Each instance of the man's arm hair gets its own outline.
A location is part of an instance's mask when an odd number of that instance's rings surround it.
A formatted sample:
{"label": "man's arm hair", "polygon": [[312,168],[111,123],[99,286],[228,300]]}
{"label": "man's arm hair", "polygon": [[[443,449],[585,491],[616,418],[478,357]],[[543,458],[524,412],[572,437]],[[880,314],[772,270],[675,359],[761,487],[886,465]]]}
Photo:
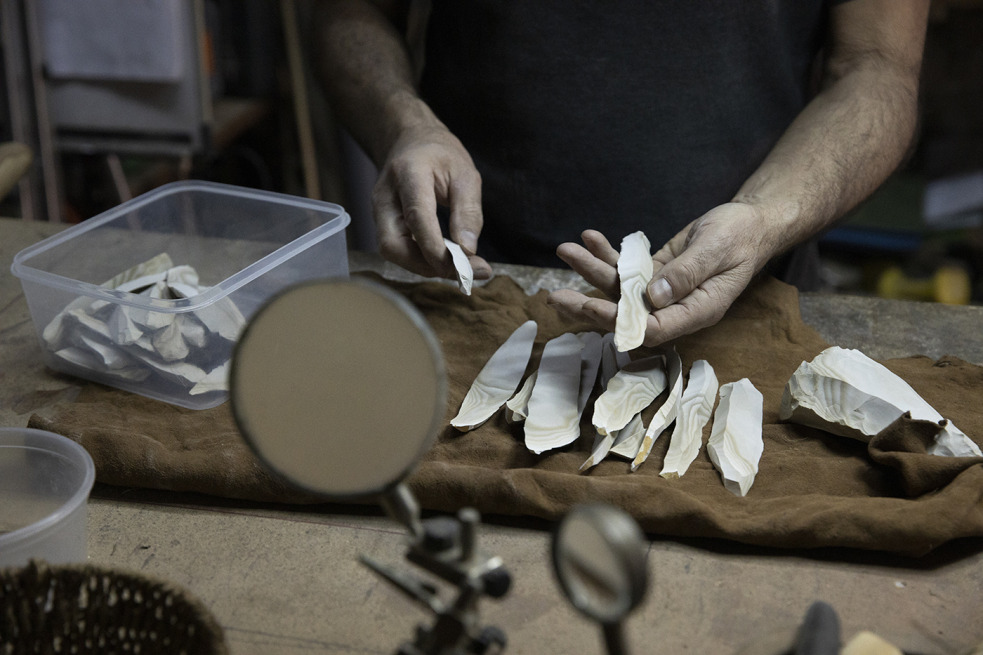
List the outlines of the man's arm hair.
{"label": "man's arm hair", "polygon": [[929,0],[853,0],[836,5],[832,10],[830,38],[821,88],[815,97],[798,116],[757,171],[743,184],[734,201],[755,205],[769,216],[769,224],[775,228],[767,245],[773,255],[821,231],[865,199],[898,167],[910,150],[917,124],[918,88]]}
{"label": "man's arm hair", "polygon": [[409,124],[432,120],[432,114],[419,99],[414,82],[414,66],[405,37],[406,22],[410,14],[410,0],[371,1],[367,0],[323,0],[316,6],[316,68],[329,101],[341,121],[377,164],[381,165],[399,133]]}

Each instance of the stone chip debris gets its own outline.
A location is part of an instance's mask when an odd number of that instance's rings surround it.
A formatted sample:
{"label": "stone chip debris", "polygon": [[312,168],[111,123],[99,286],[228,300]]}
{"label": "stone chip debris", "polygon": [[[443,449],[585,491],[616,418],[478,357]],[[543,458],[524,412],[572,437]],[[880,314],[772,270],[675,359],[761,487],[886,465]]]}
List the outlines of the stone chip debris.
{"label": "stone chip debris", "polygon": [[[227,390],[227,376],[231,346],[245,325],[245,318],[233,301],[225,296],[191,311],[174,308],[163,302],[157,311],[152,302],[133,305],[80,296],[55,316],[42,331],[42,339],[46,347],[56,358],[98,374],[136,382],[146,381],[153,376],[184,389],[191,395]],[[195,268],[185,265],[175,265],[167,253],[162,253],[122,272],[103,283],[102,287],[149,300],[173,301],[191,298],[208,291],[209,287],[201,285]]]}

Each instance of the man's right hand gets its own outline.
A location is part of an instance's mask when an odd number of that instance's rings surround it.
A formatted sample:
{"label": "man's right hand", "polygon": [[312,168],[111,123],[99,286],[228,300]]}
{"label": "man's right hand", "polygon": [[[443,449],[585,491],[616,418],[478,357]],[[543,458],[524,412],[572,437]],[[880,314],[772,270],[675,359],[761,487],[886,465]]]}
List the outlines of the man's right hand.
{"label": "man's right hand", "polygon": [[317,68],[332,107],[382,172],[373,192],[373,209],[381,255],[406,269],[425,276],[456,277],[451,255],[445,246],[437,217],[438,204],[450,208],[449,237],[468,254],[476,280],[491,277],[491,268],[485,260],[475,255],[482,222],[480,177],[471,158],[459,140],[437,118],[416,92],[409,45],[403,31],[409,21],[410,2],[365,0],[326,0],[315,4]]}
{"label": "man's right hand", "polygon": [[445,245],[437,217],[437,206],[442,205],[449,207],[449,238],[460,245],[468,256],[476,279],[486,279],[491,276],[491,268],[485,260],[476,256],[477,240],[483,225],[481,205],[481,179],[471,158],[459,140],[442,125],[409,128],[399,135],[389,152],[373,192],[372,201],[380,252],[383,257],[408,270],[427,277],[454,277],[455,272],[450,254]]}

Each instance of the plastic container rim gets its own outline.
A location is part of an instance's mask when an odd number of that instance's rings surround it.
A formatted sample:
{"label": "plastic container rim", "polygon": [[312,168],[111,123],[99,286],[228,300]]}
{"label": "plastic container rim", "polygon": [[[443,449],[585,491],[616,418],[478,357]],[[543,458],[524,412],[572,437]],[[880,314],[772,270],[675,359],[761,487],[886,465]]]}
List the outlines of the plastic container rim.
{"label": "plastic container rim", "polygon": [[[99,216],[94,217],[25,248],[14,256],[11,271],[15,277],[86,296],[129,306],[167,313],[187,312],[210,305],[267,272],[278,265],[342,230],[350,224],[350,217],[341,205],[273,192],[204,181],[191,180],[168,183],[123,203]],[[51,249],[115,219],[121,214],[138,209],[146,204],[170,195],[192,190],[200,190],[221,195],[230,195],[314,210],[336,212],[338,216],[285,244],[215,285],[205,292],[191,298],[175,300],[147,299],[134,294],[123,293],[97,285],[73,279],[31,267],[25,262],[38,253]]]}
{"label": "plastic container rim", "polygon": [[[0,448],[15,448],[37,450],[57,455],[76,463],[80,463],[84,469],[84,477],[80,486],[69,499],[64,502],[53,512],[41,519],[24,527],[18,528],[0,536],[0,545],[10,545],[25,541],[31,537],[42,533],[63,520],[86,502],[95,481],[95,466],[90,454],[81,445],[70,439],[52,432],[30,428],[8,428],[0,428]],[[36,440],[42,440],[40,444],[8,444],[4,438],[8,435],[29,435]],[[51,447],[66,448],[74,453],[74,458]]]}

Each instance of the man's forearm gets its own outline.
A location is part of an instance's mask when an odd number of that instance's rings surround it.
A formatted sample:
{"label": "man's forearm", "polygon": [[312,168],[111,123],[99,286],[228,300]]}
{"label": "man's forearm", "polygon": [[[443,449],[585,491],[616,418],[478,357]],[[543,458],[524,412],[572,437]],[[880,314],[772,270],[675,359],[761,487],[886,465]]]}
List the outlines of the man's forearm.
{"label": "man's forearm", "polygon": [[326,0],[319,5],[317,13],[318,26],[317,65],[325,90],[333,107],[344,124],[377,164],[381,165],[395,140],[404,129],[416,125],[426,125],[436,119],[418,96],[414,85],[412,64],[405,40],[386,12],[370,2],[362,0]]}
{"label": "man's forearm", "polygon": [[[900,164],[910,147],[917,123],[917,100],[922,32],[904,53],[885,54],[874,50],[862,51],[852,48],[836,53],[827,68],[827,80],[822,90],[795,120],[763,163],[741,188],[734,200],[754,205],[765,215],[768,233],[763,244],[765,257],[770,257],[817,233],[848,212],[875,190]],[[917,31],[915,16],[908,31]]]}
{"label": "man's forearm", "polygon": [[915,125],[915,99],[907,97],[907,90],[886,87],[887,81],[859,72],[841,80],[815,98],[789,128],[765,161],[740,189],[734,200],[754,205],[766,213],[775,235],[767,246],[773,255],[817,233],[842,216],[873,192],[897,167],[910,145]]}

